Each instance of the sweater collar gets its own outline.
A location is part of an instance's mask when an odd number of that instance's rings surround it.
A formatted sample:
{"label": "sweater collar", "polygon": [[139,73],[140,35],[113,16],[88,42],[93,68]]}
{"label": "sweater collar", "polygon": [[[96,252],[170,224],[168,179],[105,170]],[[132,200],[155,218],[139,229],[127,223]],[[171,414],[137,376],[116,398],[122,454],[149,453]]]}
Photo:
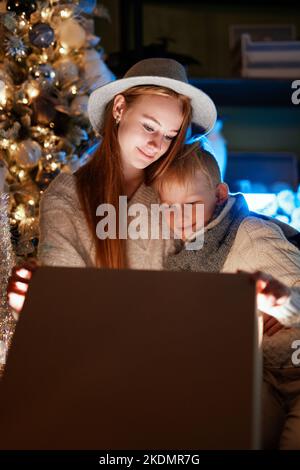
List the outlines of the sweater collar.
{"label": "sweater collar", "polygon": [[226,216],[234,204],[235,202],[235,196],[230,194],[223,208],[219,214],[209,222],[206,226],[198,231],[193,233],[190,237],[185,240],[184,245],[188,244],[204,232],[208,231],[212,229],[222,221]]}

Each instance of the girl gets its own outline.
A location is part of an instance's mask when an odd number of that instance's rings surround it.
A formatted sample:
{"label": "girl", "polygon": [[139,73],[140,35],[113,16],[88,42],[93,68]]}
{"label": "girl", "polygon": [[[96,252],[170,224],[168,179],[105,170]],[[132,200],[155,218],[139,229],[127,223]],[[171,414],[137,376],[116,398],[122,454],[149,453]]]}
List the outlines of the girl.
{"label": "girl", "polygon": [[[216,118],[216,110],[213,102],[205,93],[189,84],[184,67],[173,59],[145,59],[136,64],[125,74],[124,78],[105,85],[97,89],[91,94],[88,107],[89,117],[96,133],[101,136],[102,140],[98,151],[90,161],[73,175],[62,173],[53,181],[42,197],[40,208],[40,236],[38,259],[41,264],[57,266],[92,266],[112,268],[143,268],[145,262],[144,251],[149,248],[149,243],[144,240],[124,240],[119,237],[102,239],[97,237],[96,228],[99,218],[96,213],[98,205],[109,204],[115,208],[117,221],[118,215],[119,196],[127,196],[130,204],[140,202],[147,206],[157,201],[157,197],[152,189],[144,184],[145,178],[149,184],[163,174],[173,159],[181,152],[191,120],[206,133],[213,128]],[[9,290],[11,304],[18,312],[24,300],[24,285],[16,284],[18,277],[14,271]],[[156,251],[155,261],[161,263],[165,243],[159,240],[151,245],[151,249]],[[155,263],[147,268],[156,268]]]}

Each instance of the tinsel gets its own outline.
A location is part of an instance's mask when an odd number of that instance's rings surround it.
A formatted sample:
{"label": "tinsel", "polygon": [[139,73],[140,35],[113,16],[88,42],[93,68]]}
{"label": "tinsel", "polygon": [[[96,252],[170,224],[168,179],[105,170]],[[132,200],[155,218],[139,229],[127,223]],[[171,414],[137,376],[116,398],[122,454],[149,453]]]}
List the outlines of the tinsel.
{"label": "tinsel", "polygon": [[9,195],[2,193],[0,195],[0,375],[3,370],[6,359],[6,355],[11,341],[15,326],[15,320],[12,314],[7,301],[7,289],[8,279],[11,273],[12,268],[15,262],[14,254],[12,249],[8,215],[7,215]]}

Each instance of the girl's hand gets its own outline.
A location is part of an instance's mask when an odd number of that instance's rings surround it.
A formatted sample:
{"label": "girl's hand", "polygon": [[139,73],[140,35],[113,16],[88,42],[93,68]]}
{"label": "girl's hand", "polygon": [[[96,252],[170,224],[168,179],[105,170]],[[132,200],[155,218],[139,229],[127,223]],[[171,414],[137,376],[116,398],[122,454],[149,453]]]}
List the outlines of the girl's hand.
{"label": "girl's hand", "polygon": [[28,288],[30,279],[38,266],[38,262],[35,260],[31,260],[13,268],[11,275],[8,282],[7,293],[8,301],[9,305],[12,309],[15,317],[17,320],[18,315],[22,310]]}

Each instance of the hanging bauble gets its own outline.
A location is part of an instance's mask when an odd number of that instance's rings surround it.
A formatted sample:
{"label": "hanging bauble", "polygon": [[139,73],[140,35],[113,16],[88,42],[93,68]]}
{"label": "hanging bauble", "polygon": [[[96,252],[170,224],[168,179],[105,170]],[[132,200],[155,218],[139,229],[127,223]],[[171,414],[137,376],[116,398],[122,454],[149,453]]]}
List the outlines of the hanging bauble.
{"label": "hanging bauble", "polygon": [[55,71],[51,65],[47,64],[35,64],[30,70],[30,74],[33,79],[34,79],[43,87],[49,86],[53,84],[55,80],[56,76],[56,75]]}
{"label": "hanging bauble", "polygon": [[13,13],[7,13],[2,16],[1,20],[5,28],[11,32],[16,32],[18,25],[18,21],[17,16]]}
{"label": "hanging bauble", "polygon": [[37,7],[37,3],[36,0],[7,0],[7,4],[6,6],[7,10],[11,12],[15,12],[18,15],[25,14],[26,18],[29,19],[32,13],[36,11]]}
{"label": "hanging bauble", "polygon": [[80,96],[76,96],[73,100],[70,107],[71,111],[72,114],[77,115],[87,115],[88,97],[87,95],[84,95]]}
{"label": "hanging bauble", "polygon": [[88,14],[92,14],[96,7],[97,3],[97,1],[95,0],[80,0],[79,3],[79,7],[84,13]]}
{"label": "hanging bauble", "polygon": [[70,18],[61,22],[57,29],[61,45],[67,49],[80,49],[85,44],[86,40],[86,35],[85,31],[79,23],[73,18]]}
{"label": "hanging bauble", "polygon": [[52,28],[46,23],[36,23],[29,32],[29,38],[31,43],[35,46],[39,48],[48,48],[54,40],[54,32]]}
{"label": "hanging bauble", "polygon": [[77,80],[79,76],[79,72],[78,67],[73,61],[67,58],[66,59],[62,59],[55,63],[55,68],[57,76],[58,82],[59,80],[60,85],[69,84],[67,83],[73,82]]}
{"label": "hanging bauble", "polygon": [[28,50],[23,41],[20,37],[16,36],[11,36],[4,40],[4,41],[6,53],[9,57],[10,56],[19,61],[23,59],[27,56]]}
{"label": "hanging bauble", "polygon": [[18,145],[16,150],[14,151],[13,156],[19,166],[23,168],[31,168],[35,166],[38,162],[42,154],[41,148],[39,144],[35,141],[31,139],[26,139],[28,140],[23,141]]}

